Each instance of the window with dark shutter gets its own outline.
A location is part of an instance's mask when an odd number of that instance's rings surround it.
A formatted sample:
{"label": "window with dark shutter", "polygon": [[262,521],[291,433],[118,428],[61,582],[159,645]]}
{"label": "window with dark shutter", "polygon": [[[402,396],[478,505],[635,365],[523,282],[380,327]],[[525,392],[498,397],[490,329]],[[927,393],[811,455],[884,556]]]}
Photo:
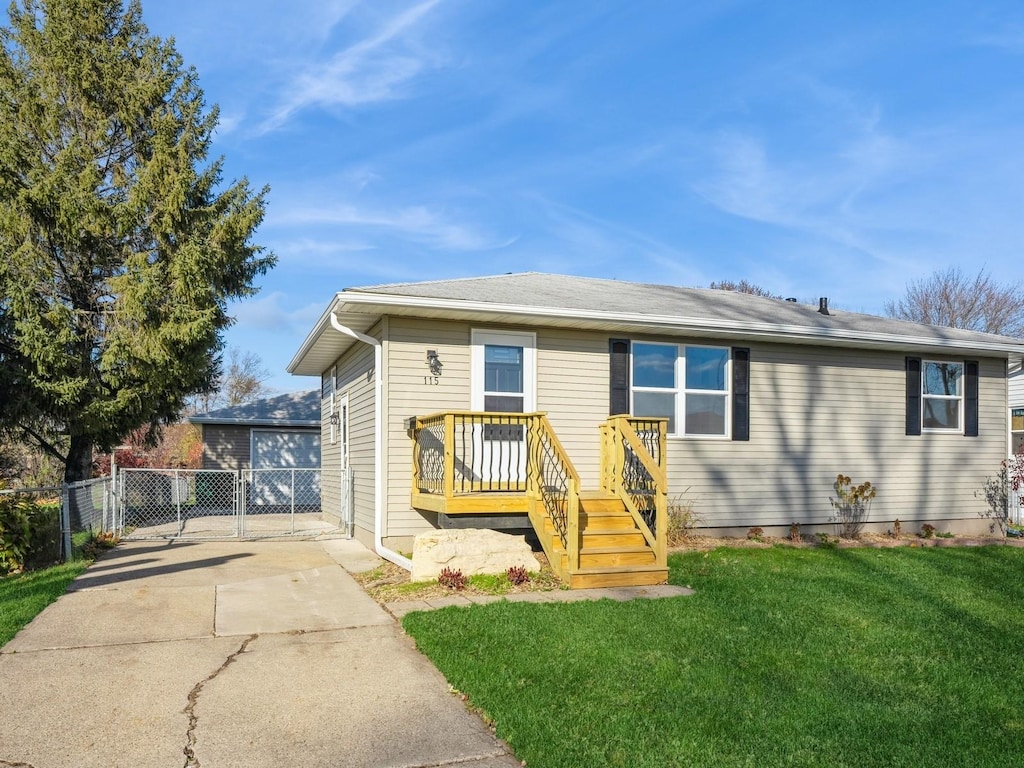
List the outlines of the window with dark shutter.
{"label": "window with dark shutter", "polygon": [[964,366],[964,435],[975,437],[979,435],[979,363],[975,361],[965,361]]}
{"label": "window with dark shutter", "polygon": [[921,435],[921,406],[922,388],[921,371],[922,363],[921,358],[906,357],[906,435]]}
{"label": "window with dark shutter", "polygon": [[736,441],[749,441],[749,368],[750,352],[749,348],[734,348],[732,350],[733,380],[732,403],[732,439]]}
{"label": "window with dark shutter", "polygon": [[621,339],[610,339],[609,343],[610,363],[610,415],[630,414],[630,386],[629,363],[630,341]]}

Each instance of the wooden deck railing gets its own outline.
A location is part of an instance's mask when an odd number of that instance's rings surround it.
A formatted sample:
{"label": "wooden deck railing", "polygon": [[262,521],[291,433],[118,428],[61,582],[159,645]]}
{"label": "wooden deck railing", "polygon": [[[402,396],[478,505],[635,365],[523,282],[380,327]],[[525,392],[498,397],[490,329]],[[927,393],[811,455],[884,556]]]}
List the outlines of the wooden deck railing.
{"label": "wooden deck railing", "polygon": [[663,567],[667,561],[667,476],[665,467],[667,419],[636,418],[622,415],[610,417],[602,427],[601,474],[602,490],[619,497],[656,554],[657,563]]}

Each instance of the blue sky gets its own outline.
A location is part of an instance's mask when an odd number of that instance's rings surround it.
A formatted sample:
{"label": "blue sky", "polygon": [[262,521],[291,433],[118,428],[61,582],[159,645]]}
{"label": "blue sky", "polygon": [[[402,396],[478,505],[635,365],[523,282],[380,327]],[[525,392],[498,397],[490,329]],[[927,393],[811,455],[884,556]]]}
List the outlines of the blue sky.
{"label": "blue sky", "polygon": [[213,152],[225,155],[227,176],[272,186],[267,215],[256,239],[280,257],[256,298],[231,306],[238,323],[227,334],[227,344],[259,354],[273,375],[269,384],[282,392],[317,385],[286,374],[286,365],[336,290],[353,286],[532,270],[689,286],[742,278],[808,302],[829,295],[832,306],[873,313],[938,267],[986,268],[1002,283],[1024,279],[1024,4],[1008,2],[685,2],[478,0],[175,0],[144,0],[144,18],[154,34],[172,37],[222,115]]}

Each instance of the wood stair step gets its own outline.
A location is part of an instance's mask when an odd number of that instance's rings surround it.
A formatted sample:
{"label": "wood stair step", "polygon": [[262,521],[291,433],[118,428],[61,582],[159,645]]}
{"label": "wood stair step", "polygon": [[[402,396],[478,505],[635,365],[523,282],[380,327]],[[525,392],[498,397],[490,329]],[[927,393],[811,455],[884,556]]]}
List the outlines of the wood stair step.
{"label": "wood stair step", "polygon": [[668,568],[653,565],[651,566],[602,567],[581,568],[570,576],[570,588],[590,588],[620,586],[648,586],[667,582]]}
{"label": "wood stair step", "polygon": [[580,569],[592,567],[614,567],[640,565],[653,565],[656,561],[656,554],[652,549],[646,546],[622,546],[618,547],[587,548],[580,551]]}
{"label": "wood stair step", "polygon": [[638,529],[632,528],[587,529],[582,532],[582,548],[587,549],[607,547],[639,547],[646,546],[646,539]]}

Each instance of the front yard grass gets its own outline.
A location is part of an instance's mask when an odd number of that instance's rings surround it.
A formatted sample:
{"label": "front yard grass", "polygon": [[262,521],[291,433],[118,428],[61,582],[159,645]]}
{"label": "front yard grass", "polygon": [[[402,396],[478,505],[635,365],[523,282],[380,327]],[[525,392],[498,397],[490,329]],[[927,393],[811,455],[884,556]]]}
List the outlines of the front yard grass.
{"label": "front yard grass", "polygon": [[86,569],[89,564],[87,560],[77,560],[44,569],[0,577],[0,648],[10,640],[41,611],[65,592],[71,581]]}
{"label": "front yard grass", "polygon": [[1024,549],[988,546],[963,548],[717,550],[672,555],[670,582],[696,588],[696,596],[675,599],[537,604],[506,603],[408,614],[403,625],[419,646],[531,768],[714,766],[1005,766],[1018,763],[1024,753]]}

